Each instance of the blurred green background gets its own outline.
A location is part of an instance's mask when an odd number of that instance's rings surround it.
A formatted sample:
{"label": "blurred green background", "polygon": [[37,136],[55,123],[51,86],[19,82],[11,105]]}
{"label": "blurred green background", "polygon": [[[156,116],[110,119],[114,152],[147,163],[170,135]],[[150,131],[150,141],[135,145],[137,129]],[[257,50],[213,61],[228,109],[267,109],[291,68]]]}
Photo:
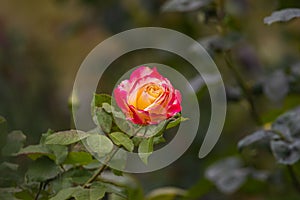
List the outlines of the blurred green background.
{"label": "blurred green background", "polygon": [[[85,0],[51,0],[47,1],[29,0],[25,1],[11,0],[7,1],[3,0],[0,3],[0,114],[6,118],[9,124],[9,129],[19,129],[24,131],[28,138],[28,145],[38,142],[40,135],[48,129],[59,130],[69,129],[71,116],[69,110],[68,103],[76,73],[85,57],[98,43],[115,34],[133,28],[151,26],[163,27],[179,31],[205,44],[212,35],[220,34],[219,28],[216,24],[213,17],[209,17],[209,8],[200,11],[182,12],[161,12],[161,8],[165,0],[115,0],[107,1]],[[183,188],[190,188],[196,185],[198,192],[206,193],[203,199],[256,199],[275,198],[282,199],[282,195],[290,194],[292,200],[294,192],[290,185],[275,184],[271,185],[266,182],[250,182],[238,192],[231,195],[224,196],[204,178],[204,172],[206,167],[221,158],[239,154],[236,145],[239,139],[250,133],[258,127],[251,117],[249,106],[245,100],[239,100],[239,92],[236,88],[237,84],[221,55],[215,52],[212,56],[222,74],[225,83],[232,96],[229,100],[225,127],[220,139],[211,153],[206,158],[199,160],[197,155],[210,115],[209,104],[209,96],[206,90],[201,90],[198,94],[201,112],[201,126],[197,137],[193,144],[181,158],[170,166],[155,172],[136,175],[146,191],[163,186],[177,186]],[[279,69],[286,69],[300,61],[300,20],[293,20],[288,23],[267,25],[263,23],[264,17],[268,16],[275,10],[291,7],[300,7],[300,0],[268,0],[262,1],[240,0],[225,0],[225,7],[226,13],[225,26],[228,32],[233,33],[232,37],[238,40],[231,50],[235,62],[245,82],[255,85],[260,85],[273,72]],[[183,73],[189,80],[195,80],[194,72],[184,61],[180,60],[173,55],[165,56],[166,52],[145,50],[128,54],[117,60],[107,72],[105,77],[101,80],[99,92],[111,93],[114,84],[126,69],[145,63],[158,62],[172,66]],[[275,99],[267,95],[258,95],[255,99],[255,103],[264,123],[271,121],[281,112],[300,103],[299,87],[280,99]],[[244,155],[247,163],[251,165],[256,161],[256,167],[263,169],[275,170],[275,161],[268,152],[248,152],[252,157]]]}

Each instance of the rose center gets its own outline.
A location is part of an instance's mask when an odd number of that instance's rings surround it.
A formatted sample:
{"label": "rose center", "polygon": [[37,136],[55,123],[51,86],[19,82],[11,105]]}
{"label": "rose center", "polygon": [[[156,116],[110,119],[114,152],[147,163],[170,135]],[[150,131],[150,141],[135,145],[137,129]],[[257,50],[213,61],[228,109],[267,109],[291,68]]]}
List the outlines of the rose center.
{"label": "rose center", "polygon": [[160,95],[163,91],[161,87],[157,85],[153,84],[149,85],[146,87],[146,92],[150,95],[156,98],[159,96],[160,96]]}
{"label": "rose center", "polygon": [[136,103],[136,108],[139,109],[144,109],[148,107],[150,105],[163,93],[163,89],[159,85],[151,83],[150,83],[140,88],[137,94]]}

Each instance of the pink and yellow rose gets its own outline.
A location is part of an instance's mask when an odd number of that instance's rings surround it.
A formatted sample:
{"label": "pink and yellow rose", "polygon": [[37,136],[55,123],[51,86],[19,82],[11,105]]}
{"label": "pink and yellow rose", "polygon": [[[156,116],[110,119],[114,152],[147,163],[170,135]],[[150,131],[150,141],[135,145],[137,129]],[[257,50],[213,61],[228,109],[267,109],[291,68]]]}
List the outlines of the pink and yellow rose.
{"label": "pink and yellow rose", "polygon": [[114,91],[114,95],[116,100],[117,105],[119,106],[129,120],[136,124],[144,125],[153,124],[157,124],[160,122],[173,116],[177,113],[181,111],[181,95],[179,91],[174,88],[168,79],[159,74],[155,67],[152,69],[148,67],[142,66],[132,72],[129,80],[125,80],[120,83]]}

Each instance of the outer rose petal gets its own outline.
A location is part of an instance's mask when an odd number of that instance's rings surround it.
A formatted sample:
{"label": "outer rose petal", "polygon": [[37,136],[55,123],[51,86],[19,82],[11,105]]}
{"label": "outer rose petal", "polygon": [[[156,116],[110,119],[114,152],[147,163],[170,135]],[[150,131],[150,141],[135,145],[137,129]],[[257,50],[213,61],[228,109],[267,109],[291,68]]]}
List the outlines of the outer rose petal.
{"label": "outer rose petal", "polygon": [[[121,108],[124,113],[128,112],[128,105],[126,101],[128,94],[128,92],[122,87],[122,83],[114,90],[114,94],[116,101],[117,105]],[[127,83],[126,81],[125,83]]]}
{"label": "outer rose petal", "polygon": [[181,94],[179,90],[175,90],[175,94],[177,98],[177,99],[179,102],[180,105],[182,101],[182,99]]}
{"label": "outer rose petal", "polygon": [[[144,72],[143,77],[139,77],[143,72],[139,69],[135,70],[138,71],[135,76],[131,75],[130,78],[129,83],[131,84],[131,88],[129,92],[130,96],[132,96],[136,95],[137,90],[141,87],[148,83],[155,83],[159,85],[166,85],[164,84],[170,85],[170,83],[167,79],[163,77],[157,72],[156,68],[153,68],[153,70],[147,67],[141,67],[143,70],[144,68],[146,72]],[[134,70],[133,75],[135,72]],[[149,71],[150,69],[150,73]]]}
{"label": "outer rose petal", "polygon": [[180,104],[174,104],[172,105],[168,108],[168,112],[167,116],[168,118],[174,116],[175,114],[180,112],[181,110],[182,109]]}
{"label": "outer rose petal", "polygon": [[138,69],[134,70],[130,76],[130,80],[129,78],[130,81],[134,81],[146,76],[150,74],[151,74],[152,70],[149,67],[143,66],[139,67]]}
{"label": "outer rose petal", "polygon": [[180,92],[177,90],[176,89],[174,95],[172,99],[169,103],[168,108],[168,117],[171,117],[182,110],[181,105],[181,101],[182,101]]}
{"label": "outer rose petal", "polygon": [[149,77],[160,79],[165,78],[161,76],[157,71],[155,67],[152,69],[148,67],[144,66],[142,66],[137,69],[133,71],[130,77],[129,82],[131,82],[131,83],[136,81],[140,79],[148,76]]}

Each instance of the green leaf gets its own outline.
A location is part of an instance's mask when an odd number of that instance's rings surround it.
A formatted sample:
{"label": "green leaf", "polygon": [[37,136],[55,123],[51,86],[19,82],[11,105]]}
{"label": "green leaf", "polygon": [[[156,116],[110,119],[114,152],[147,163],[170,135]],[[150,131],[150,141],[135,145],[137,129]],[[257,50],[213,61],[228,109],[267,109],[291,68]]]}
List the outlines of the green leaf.
{"label": "green leaf", "polygon": [[1,191],[0,189],[0,199],[3,200],[17,200],[12,193],[5,191]]}
{"label": "green leaf", "polygon": [[33,193],[28,188],[27,190],[23,190],[15,193],[14,195],[17,199],[28,200],[33,200],[35,197]]}
{"label": "green leaf", "polygon": [[5,187],[12,187],[10,186],[21,184],[19,183],[23,182],[23,177],[20,176],[20,173],[18,173],[19,165],[18,165],[14,163],[6,162],[2,162],[0,165],[0,189]]}
{"label": "green leaf", "polygon": [[117,195],[126,199],[128,199],[127,197],[128,195],[127,196],[127,191],[126,191],[124,186],[120,187],[122,186],[117,186],[116,184],[107,182],[108,183],[100,182],[94,182],[93,185],[104,185],[106,187],[107,193],[112,193]]}
{"label": "green leaf", "polygon": [[19,170],[18,169],[19,165],[18,165],[14,163],[4,162],[0,164],[0,171],[2,171],[7,169],[15,171]]}
{"label": "green leaf", "polygon": [[180,12],[185,12],[197,10],[207,5],[213,1],[211,0],[174,0],[168,0],[162,7],[162,11],[167,12],[179,11]]}
{"label": "green leaf", "polygon": [[52,144],[67,145],[78,142],[79,141],[89,136],[91,134],[86,133],[82,131],[76,130],[69,130],[67,131],[63,131],[57,132],[46,137],[46,139],[45,143],[48,144]]}
{"label": "green leaf", "polygon": [[113,107],[108,103],[103,103],[102,106],[104,110],[108,113],[112,113],[113,109]]}
{"label": "green leaf", "polygon": [[58,145],[47,145],[39,144],[37,145],[30,145],[26,147],[21,149],[17,154],[18,155],[25,155],[32,159],[32,160],[36,160],[38,158],[42,156],[48,156],[48,157],[56,162],[56,164],[61,164],[66,158],[68,154],[68,149],[66,146]]}
{"label": "green leaf", "polygon": [[70,152],[67,157],[65,161],[64,160],[64,164],[81,165],[86,165],[94,161],[93,160],[93,159],[91,154],[86,152]]}
{"label": "green leaf", "polygon": [[[142,128],[137,135],[138,136],[149,138],[154,136],[161,135],[162,135],[166,128],[168,121],[165,120],[158,124],[153,125],[149,125]],[[143,134],[138,134],[141,133]]]}
{"label": "green leaf", "polygon": [[113,173],[114,174],[117,176],[122,176],[123,174],[123,172],[119,170],[115,169],[111,169],[111,170]]}
{"label": "green leaf", "polygon": [[269,25],[275,22],[285,22],[295,18],[300,17],[300,9],[298,8],[286,8],[288,9],[284,9],[277,11],[273,12],[270,16],[264,18],[264,23]]}
{"label": "green leaf", "polygon": [[69,174],[72,179],[73,184],[77,184],[77,185],[86,183],[87,179],[88,181],[90,177],[91,177],[93,173],[89,171],[80,169],[73,169],[70,174]]}
{"label": "green leaf", "polygon": [[94,94],[94,96],[92,102],[92,108],[95,107],[102,107],[103,105],[103,103],[108,103],[110,106],[112,99],[113,98],[109,95],[105,94]]}
{"label": "green leaf", "polygon": [[46,133],[42,133],[42,135],[40,139],[40,144],[45,144],[46,142],[46,138],[55,132],[51,129],[48,129]]}
{"label": "green leaf", "polygon": [[153,137],[150,138],[142,140],[140,144],[139,145],[138,150],[138,154],[142,161],[146,164],[148,163],[148,157],[152,154],[153,150]]}
{"label": "green leaf", "polygon": [[106,155],[111,152],[113,148],[113,144],[111,140],[107,137],[103,135],[95,134],[94,135],[90,135],[90,136],[86,138],[86,141],[88,146],[92,152],[97,153],[97,155],[101,157]]}
{"label": "green leaf", "polygon": [[35,160],[40,157],[44,155],[49,156],[53,158],[54,156],[50,150],[45,146],[40,144],[36,145],[30,145],[26,147],[21,149],[17,154],[18,155],[26,155],[30,158],[34,160]]}
{"label": "green leaf", "polygon": [[134,134],[133,125],[131,122],[126,119],[124,114],[122,112],[114,111],[113,110],[114,121],[117,126],[117,128],[118,128],[123,132],[131,136]]}
{"label": "green leaf", "polygon": [[[94,94],[94,95],[91,105],[91,111],[93,119],[95,118],[96,114],[95,114],[97,109],[100,108],[102,108],[104,102],[105,103],[106,103],[110,105],[112,100],[111,96],[110,96],[106,94]],[[96,124],[97,124],[95,120],[94,120]]]}
{"label": "green leaf", "polygon": [[[89,189],[86,189],[79,187],[78,188],[72,195],[76,200],[90,200],[89,191]],[[96,200],[95,198],[94,200]]]}
{"label": "green leaf", "polygon": [[134,144],[134,146],[139,146],[139,145],[143,139],[146,139],[143,137],[136,137],[138,136],[134,137],[133,136],[132,140]]}
{"label": "green leaf", "polygon": [[[107,192],[110,192],[115,193],[122,196],[122,197],[126,197],[126,199],[134,200],[138,200],[143,199],[143,194],[141,186],[136,180],[136,179],[129,175],[124,174],[124,176],[117,176],[110,172],[104,172],[101,176],[101,180],[106,183],[111,183],[114,185],[106,185],[107,189],[108,189]],[[124,188],[126,189],[124,192]],[[117,187],[114,186],[119,186]]]}
{"label": "green leaf", "polygon": [[[95,124],[99,125],[104,132],[109,133],[111,129],[112,125],[112,118],[109,113],[112,111],[112,108],[110,107],[112,99],[111,96],[110,96],[106,94],[94,94],[94,98],[93,98],[91,107],[92,117],[95,123]],[[104,109],[102,108],[104,105]]]}
{"label": "green leaf", "polygon": [[13,131],[7,135],[7,138],[5,146],[2,149],[2,155],[5,156],[11,156],[16,154],[23,146],[25,142],[26,138],[26,136],[20,131]]}
{"label": "green leaf", "polygon": [[112,116],[106,112],[103,108],[96,108],[95,115],[96,113],[97,121],[99,123],[97,123],[105,133],[110,133],[110,131],[112,127]]}
{"label": "green leaf", "polygon": [[126,167],[127,159],[127,155],[126,151],[121,150],[119,149],[114,155],[111,159],[109,163],[112,168],[115,168],[121,170],[125,168]]}
{"label": "green leaf", "polygon": [[89,188],[76,187],[66,188],[61,190],[53,197],[49,200],[65,200],[70,198],[73,197],[77,200],[96,200],[101,199],[104,197],[106,190],[106,189],[105,185],[98,185],[94,184]]}
{"label": "green leaf", "polygon": [[165,137],[164,139],[163,135],[159,135],[159,136],[154,137],[153,141],[154,145],[161,143],[162,143],[166,142]]}
{"label": "green leaf", "polygon": [[186,191],[182,189],[173,187],[164,187],[166,188],[162,188],[156,189],[152,191],[146,196],[145,200],[175,200],[176,197],[184,197],[186,193]]}
{"label": "green leaf", "polygon": [[92,162],[89,163],[83,166],[85,170],[86,169],[91,170],[97,169],[102,166],[102,163],[95,159],[93,159]]}
{"label": "green leaf", "polygon": [[49,199],[52,200],[66,200],[70,198],[74,192],[78,190],[78,188],[81,188],[79,187],[70,187],[72,188],[67,188],[63,189],[56,194],[56,195]]}
{"label": "green leaf", "polygon": [[262,141],[269,141],[274,137],[274,133],[272,131],[264,130],[261,130],[257,131],[252,134],[245,137],[238,142],[238,148],[240,152],[243,148],[244,148],[257,142]]}
{"label": "green leaf", "polygon": [[65,176],[65,173],[63,173],[61,177],[57,178],[50,182],[49,186],[51,187],[51,191],[56,194],[60,191],[65,188],[69,188],[73,186],[75,185],[73,184],[78,184],[73,181],[73,178]]}
{"label": "green leaf", "polygon": [[28,170],[25,175],[28,182],[42,182],[55,177],[60,173],[60,169],[59,168],[53,161],[46,157],[41,157],[29,165]]}
{"label": "green leaf", "polygon": [[110,195],[109,193],[108,200],[127,200],[127,198],[124,198],[120,196],[113,193],[111,193]]}
{"label": "green leaf", "polygon": [[134,135],[136,139],[137,138],[148,138],[160,135],[162,135],[165,130],[168,123],[169,123],[166,119],[158,124],[153,125],[149,125],[145,126],[137,125],[132,126],[131,131],[129,135],[132,136]]}
{"label": "green leaf", "polygon": [[73,187],[71,186],[77,185],[81,185],[85,183],[93,174],[93,173],[87,170],[85,170],[81,168],[71,168],[63,173],[57,178],[55,180],[51,181],[51,187],[53,191],[57,193],[59,191],[64,188]]}
{"label": "green leaf", "polygon": [[121,132],[114,132],[110,134],[109,135],[109,136],[115,144],[119,146],[120,145],[127,149],[128,151],[132,152],[134,148],[134,145],[132,141],[129,137],[129,136]]}
{"label": "green leaf", "polygon": [[180,123],[185,121],[189,119],[188,118],[180,117],[178,118],[176,118],[176,119],[169,122],[166,128],[167,129],[173,128],[174,127],[180,124]]}
{"label": "green leaf", "polygon": [[106,190],[106,187],[103,185],[99,186],[98,184],[97,188],[95,185],[89,189],[82,188],[78,188],[72,195],[76,200],[98,200],[103,198],[105,194]]}
{"label": "green leaf", "polygon": [[68,153],[68,148],[67,146],[59,145],[47,145],[47,146],[55,156],[55,161],[57,165],[58,163],[58,165],[63,163],[67,157]]}

